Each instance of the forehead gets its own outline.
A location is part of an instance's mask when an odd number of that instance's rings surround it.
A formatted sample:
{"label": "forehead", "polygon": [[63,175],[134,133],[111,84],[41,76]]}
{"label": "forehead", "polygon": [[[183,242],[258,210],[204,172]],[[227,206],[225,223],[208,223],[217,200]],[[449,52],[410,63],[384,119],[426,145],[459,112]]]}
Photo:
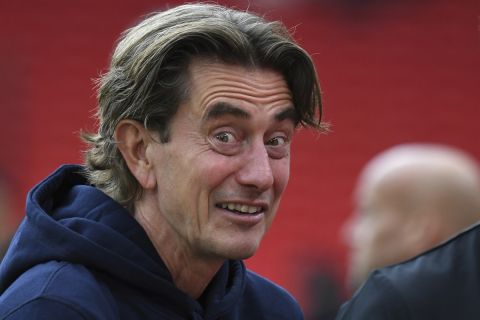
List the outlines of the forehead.
{"label": "forehead", "polygon": [[293,106],[291,93],[287,84],[282,74],[273,70],[261,68],[247,68],[242,66],[219,63],[208,60],[194,60],[189,67],[190,91],[190,97],[196,105],[203,109],[214,102],[223,99],[235,101],[236,104],[254,106],[258,107],[262,106],[266,106],[270,108],[277,106]]}

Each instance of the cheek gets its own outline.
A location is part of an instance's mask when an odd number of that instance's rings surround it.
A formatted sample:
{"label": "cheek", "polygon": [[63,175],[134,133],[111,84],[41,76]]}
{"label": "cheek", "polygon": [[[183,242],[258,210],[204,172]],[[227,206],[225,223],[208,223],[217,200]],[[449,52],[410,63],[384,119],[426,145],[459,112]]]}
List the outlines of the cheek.
{"label": "cheek", "polygon": [[214,188],[222,184],[228,177],[232,175],[237,171],[240,166],[240,162],[231,157],[224,156],[214,152],[210,152],[210,153],[206,155],[200,160],[195,163],[198,168],[199,172],[198,176],[199,180],[198,182],[204,185],[208,185],[210,188]]}
{"label": "cheek", "polygon": [[398,246],[398,239],[396,236],[396,228],[391,228],[390,226],[380,223],[372,230],[371,240],[369,246],[371,255],[373,260],[378,261],[377,264],[386,264],[388,261],[388,257],[397,252]]}
{"label": "cheek", "polygon": [[358,251],[368,251],[373,245],[375,234],[374,228],[370,227],[368,228],[364,225],[356,225],[353,230],[353,234],[351,239],[350,246]]}
{"label": "cheek", "polygon": [[272,172],[274,179],[274,188],[276,196],[280,196],[286,188],[289,179],[290,169],[290,162],[288,158],[287,159],[273,160],[273,163],[271,164]]}
{"label": "cheek", "polygon": [[352,235],[350,243],[351,247],[360,252],[369,252],[378,250],[377,246],[382,244],[382,235],[381,226],[379,226],[378,221],[375,217],[370,215],[371,216],[364,216],[358,218],[353,226],[352,231]]}

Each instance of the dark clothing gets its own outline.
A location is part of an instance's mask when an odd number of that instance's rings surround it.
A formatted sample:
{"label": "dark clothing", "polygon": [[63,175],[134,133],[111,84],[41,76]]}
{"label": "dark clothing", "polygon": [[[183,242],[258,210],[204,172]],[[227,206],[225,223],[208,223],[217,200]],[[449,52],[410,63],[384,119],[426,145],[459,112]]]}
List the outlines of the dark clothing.
{"label": "dark clothing", "polygon": [[385,320],[392,319],[429,320],[450,320],[454,319],[471,320],[480,320],[480,225],[477,224],[439,246],[403,263],[383,268],[374,272],[362,287],[358,290],[350,301],[343,305],[340,312],[337,316],[336,320],[351,319]]}
{"label": "dark clothing", "polygon": [[14,237],[0,269],[0,319],[129,319],[239,319],[303,319],[299,306],[285,290],[263,278],[247,270],[241,261],[226,261],[198,301],[183,293],[174,286],[171,276],[143,229],[125,209],[102,192],[86,183],[81,166],[63,166],[31,191],[27,200],[27,215]]}

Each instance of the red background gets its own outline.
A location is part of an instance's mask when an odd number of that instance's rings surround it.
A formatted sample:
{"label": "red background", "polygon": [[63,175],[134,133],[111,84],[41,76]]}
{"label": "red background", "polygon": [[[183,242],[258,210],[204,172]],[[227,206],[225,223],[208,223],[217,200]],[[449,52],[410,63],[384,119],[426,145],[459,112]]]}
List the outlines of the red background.
{"label": "red background", "polygon": [[[332,132],[327,135],[319,135],[303,129],[294,140],[291,180],[276,220],[256,256],[247,262],[251,268],[286,287],[309,309],[308,279],[310,274],[323,266],[341,281],[345,275],[346,249],[340,236],[341,226],[352,210],[351,194],[357,174],[368,159],[383,149],[398,143],[419,141],[447,143],[462,148],[480,159],[479,130],[480,102],[480,55],[479,26],[480,4],[478,0],[358,1],[325,0],[309,1],[250,1],[249,9],[266,14],[268,18],[280,19],[295,32],[295,38],[313,55],[323,89],[325,120],[332,124]],[[22,216],[25,195],[29,188],[61,164],[81,161],[82,144],[77,136],[80,129],[94,129],[95,92],[92,80],[105,70],[116,39],[123,30],[133,24],[145,13],[180,3],[180,1],[137,1],[89,0],[84,1],[38,0],[12,1],[0,0],[0,170],[9,184],[13,197],[12,220],[15,225]],[[242,8],[247,7],[246,1],[219,1]]]}

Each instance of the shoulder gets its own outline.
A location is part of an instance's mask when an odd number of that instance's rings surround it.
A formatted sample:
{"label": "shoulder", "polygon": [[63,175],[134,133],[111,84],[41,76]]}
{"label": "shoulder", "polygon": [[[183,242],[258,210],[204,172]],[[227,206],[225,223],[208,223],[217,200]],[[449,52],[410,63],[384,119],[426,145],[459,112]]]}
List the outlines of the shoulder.
{"label": "shoulder", "polygon": [[7,319],[36,318],[32,316],[37,313],[50,319],[64,319],[63,315],[76,314],[69,319],[106,319],[114,314],[113,308],[107,308],[114,304],[108,289],[102,284],[90,270],[83,266],[64,262],[51,261],[46,263],[37,265],[25,272],[10,285],[0,298],[0,316]]}
{"label": "shoulder", "polygon": [[355,293],[351,299],[342,306],[336,320],[343,320],[350,319],[369,320],[410,319],[409,311],[404,302],[401,295],[393,283],[379,271],[375,271],[361,288]]}
{"label": "shoulder", "polygon": [[475,312],[480,313],[480,306],[477,302],[480,298],[480,250],[480,225],[476,225],[461,233],[442,244],[408,261],[382,269],[380,273],[394,285],[412,310],[417,314],[432,314],[431,310],[434,305],[440,319],[447,314],[464,314],[466,318],[471,308],[475,307]]}
{"label": "shoulder", "polygon": [[257,310],[257,314],[264,314],[266,315],[265,319],[303,319],[303,314],[297,302],[290,293],[280,286],[265,278],[251,271],[247,270],[244,297],[244,301],[247,308],[251,308],[254,305]]}
{"label": "shoulder", "polygon": [[383,268],[373,273],[362,287],[342,308],[337,319],[376,319],[374,315],[379,315],[378,319],[418,319],[426,318],[445,319],[457,318],[466,319],[475,319],[480,313],[480,305],[476,302],[480,300],[480,245],[480,225],[476,225],[440,245],[414,258],[402,263]]}

